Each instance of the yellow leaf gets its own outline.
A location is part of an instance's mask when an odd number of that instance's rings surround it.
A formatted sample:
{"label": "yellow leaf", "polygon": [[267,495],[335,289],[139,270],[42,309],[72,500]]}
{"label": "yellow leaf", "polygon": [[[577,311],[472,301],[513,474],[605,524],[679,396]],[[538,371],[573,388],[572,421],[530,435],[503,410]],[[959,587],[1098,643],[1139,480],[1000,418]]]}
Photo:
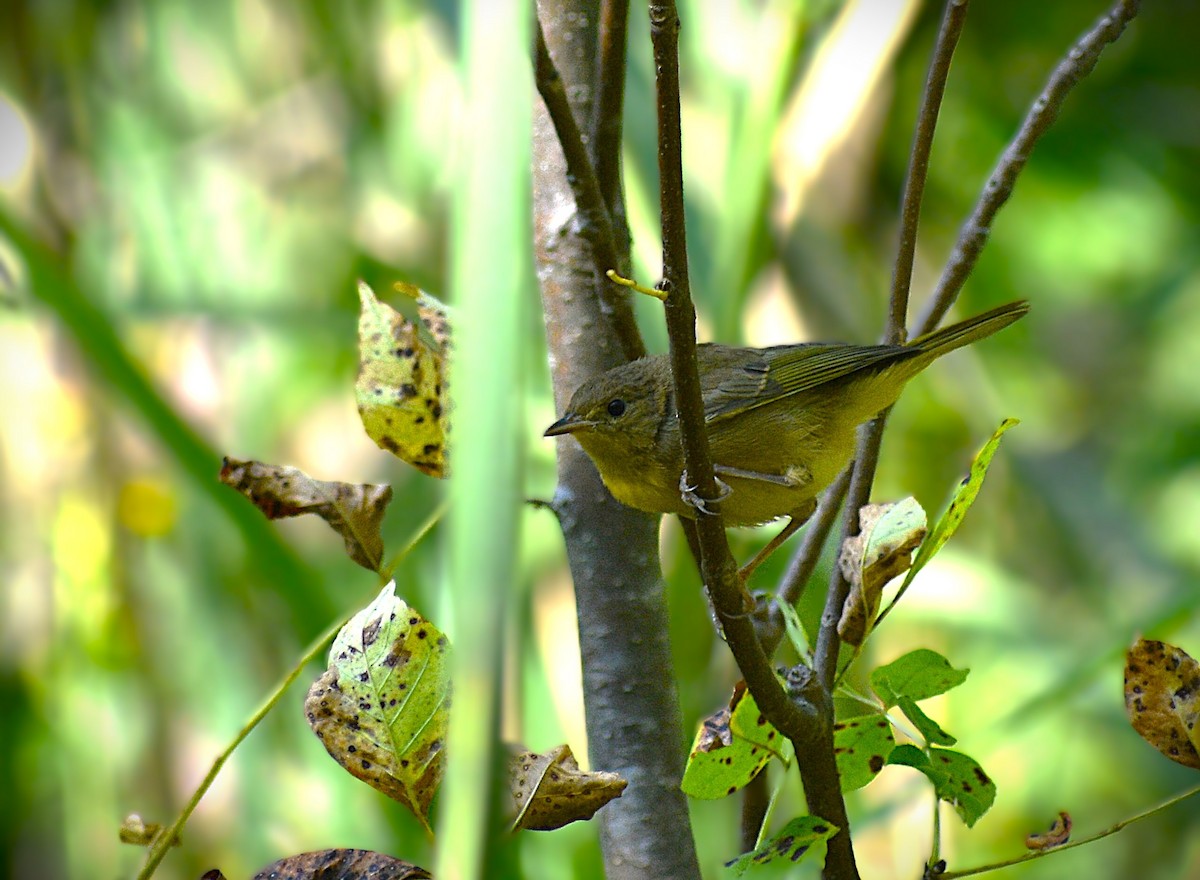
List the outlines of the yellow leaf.
{"label": "yellow leaf", "polygon": [[399,285],[400,291],[416,300],[423,328],[378,299],[367,285],[359,281],[361,308],[358,328],[360,363],[356,386],[358,410],[367,435],[380,446],[428,475],[441,478],[446,475],[446,445],[448,429],[448,394],[445,377],[449,338],[449,327],[445,308],[431,296],[410,285]]}

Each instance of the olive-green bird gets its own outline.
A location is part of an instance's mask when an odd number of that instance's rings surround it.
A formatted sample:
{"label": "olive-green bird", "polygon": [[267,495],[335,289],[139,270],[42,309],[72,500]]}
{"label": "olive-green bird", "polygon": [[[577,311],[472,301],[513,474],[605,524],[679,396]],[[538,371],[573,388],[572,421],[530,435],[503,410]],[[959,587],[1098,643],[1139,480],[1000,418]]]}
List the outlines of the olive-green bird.
{"label": "olive-green bird", "polygon": [[[857,345],[841,343],[805,343],[753,349],[704,343],[696,349],[711,455],[725,494],[718,505],[726,526],[758,525],[790,514],[789,535],[812,511],[816,496],[840,473],[854,454],[856,428],[895,402],[907,382],[942,355],[999,331],[1028,313],[1029,303],[1018,300],[899,345]],[[589,379],[574,392],[565,414],[545,431],[546,436],[572,434],[595,463],[606,487],[618,501],[637,509],[694,518],[701,503],[691,494],[685,478],[680,431],[668,356],[656,355],[628,363]]]}

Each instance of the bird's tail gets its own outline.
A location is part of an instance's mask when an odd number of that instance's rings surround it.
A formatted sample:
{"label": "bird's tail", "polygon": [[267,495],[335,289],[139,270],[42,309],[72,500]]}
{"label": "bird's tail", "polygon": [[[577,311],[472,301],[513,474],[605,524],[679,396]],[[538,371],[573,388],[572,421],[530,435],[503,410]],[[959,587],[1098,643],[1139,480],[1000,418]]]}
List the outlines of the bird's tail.
{"label": "bird's tail", "polygon": [[918,349],[923,353],[917,359],[923,362],[929,362],[953,350],[989,336],[1015,322],[1028,313],[1030,306],[1027,300],[1019,300],[990,310],[943,328],[935,330],[909,341],[905,348]]}

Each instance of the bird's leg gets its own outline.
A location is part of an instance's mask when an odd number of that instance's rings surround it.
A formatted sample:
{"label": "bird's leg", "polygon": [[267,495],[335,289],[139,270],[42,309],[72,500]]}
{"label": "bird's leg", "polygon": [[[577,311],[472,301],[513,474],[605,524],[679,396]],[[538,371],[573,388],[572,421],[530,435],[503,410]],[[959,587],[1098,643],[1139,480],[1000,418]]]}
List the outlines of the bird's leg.
{"label": "bird's leg", "polygon": [[744,585],[757,567],[763,562],[776,550],[809,519],[816,509],[817,503],[816,498],[812,498],[791,513],[789,521],[781,531],[773,538],[748,562],[739,569],[739,575]]}

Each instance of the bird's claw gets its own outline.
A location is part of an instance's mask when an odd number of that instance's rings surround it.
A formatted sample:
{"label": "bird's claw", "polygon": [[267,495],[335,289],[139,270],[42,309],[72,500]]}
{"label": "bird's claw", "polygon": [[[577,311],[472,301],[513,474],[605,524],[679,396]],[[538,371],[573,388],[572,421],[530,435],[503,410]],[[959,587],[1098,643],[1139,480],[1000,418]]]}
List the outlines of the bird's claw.
{"label": "bird's claw", "polygon": [[708,505],[721,502],[732,493],[732,488],[718,477],[714,477],[719,493],[716,498],[705,499],[698,495],[696,491],[697,487],[689,484],[687,473],[685,469],[681,474],[679,485],[682,501],[705,515],[715,515],[717,511],[710,509]]}

